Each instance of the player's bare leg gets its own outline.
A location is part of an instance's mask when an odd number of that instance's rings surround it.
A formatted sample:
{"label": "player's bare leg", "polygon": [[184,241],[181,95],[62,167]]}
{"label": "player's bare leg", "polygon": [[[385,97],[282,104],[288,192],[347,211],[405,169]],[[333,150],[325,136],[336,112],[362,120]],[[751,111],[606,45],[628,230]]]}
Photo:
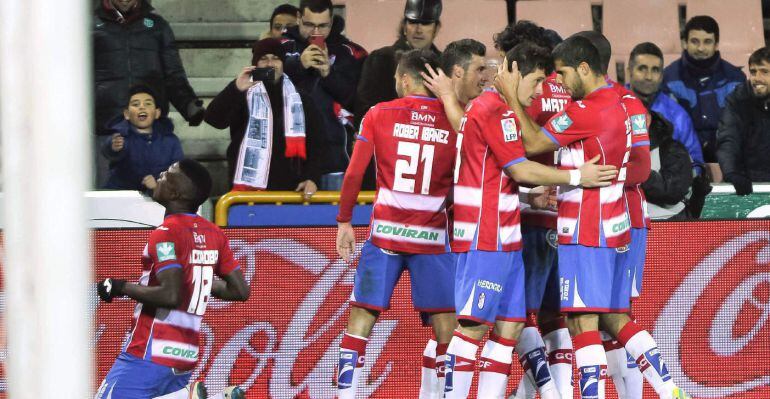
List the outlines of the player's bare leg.
{"label": "player's bare leg", "polygon": [[375,311],[355,306],[351,306],[350,314],[346,331],[340,345],[339,364],[337,372],[338,395],[340,399],[355,398],[359,378],[364,365],[366,344],[373,327],[377,320],[379,313]]}
{"label": "player's bare leg", "polygon": [[444,366],[448,345],[452,338],[454,331],[458,326],[456,317],[454,313],[435,313],[431,315],[431,324],[434,334],[435,340],[431,339],[426,346],[423,356],[423,363],[420,393],[420,398],[442,398],[443,396],[445,379],[444,374]]}
{"label": "player's bare leg", "polygon": [[605,389],[607,360],[599,331],[599,315],[587,313],[571,313],[568,319],[568,325],[573,338],[575,362],[579,373],[579,380],[581,397],[586,399],[590,398],[601,399],[605,398]]}
{"label": "player's bare leg", "polygon": [[445,387],[444,394],[446,399],[467,398],[469,393],[473,377],[476,358],[480,341],[488,331],[488,326],[483,324],[466,320],[459,320],[459,326],[455,331],[447,350],[445,365]]}
{"label": "player's bare leg", "polygon": [[684,394],[674,383],[663,360],[662,355],[658,349],[657,344],[649,333],[630,319],[629,314],[611,313],[601,315],[602,324],[608,332],[619,340],[624,345],[627,352],[634,358],[646,380],[650,383],[660,398],[665,399],[680,397]]}

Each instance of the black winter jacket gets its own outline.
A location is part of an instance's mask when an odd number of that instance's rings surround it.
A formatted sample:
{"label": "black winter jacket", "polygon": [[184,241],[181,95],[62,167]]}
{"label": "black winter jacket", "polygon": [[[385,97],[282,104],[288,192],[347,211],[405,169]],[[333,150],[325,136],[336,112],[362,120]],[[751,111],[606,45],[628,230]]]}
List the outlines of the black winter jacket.
{"label": "black winter jacket", "polygon": [[106,9],[101,4],[96,8],[92,27],[95,89],[94,97],[97,134],[105,134],[109,131],[104,127],[108,121],[122,112],[128,101],[129,88],[136,84],[146,84],[155,90],[158,96],[157,101],[165,116],[169,109],[169,100],[187,120],[187,105],[198,99],[189,83],[176,46],[173,33],[167,21],[153,11],[152,7],[146,2],[142,2],[141,9],[136,11],[137,15],[124,24],[120,23],[114,10]]}
{"label": "black winter jacket", "polygon": [[722,114],[717,132],[717,155],[721,170],[726,178],[732,175],[739,175],[747,178],[753,182],[770,182],[770,100],[766,99],[762,100],[754,97],[751,87],[748,82],[740,85],[728,96],[725,109]]}
{"label": "black winter jacket", "polygon": [[673,125],[656,112],[651,112],[652,118],[649,129],[651,157],[657,152],[660,162],[660,167],[656,171],[654,163],[649,177],[642,185],[647,201],[651,203],[663,206],[676,204],[685,200],[693,181],[692,162],[686,147],[679,142],[673,139]]}
{"label": "black winter jacket", "polygon": [[[303,162],[299,158],[293,159],[284,157],[285,143],[282,84],[266,85],[273,112],[273,141],[267,190],[294,190],[299,183],[305,180],[312,180],[317,186],[320,182],[321,162],[325,152],[320,135],[320,118],[317,111],[308,97],[299,91],[305,115],[307,159]],[[228,171],[231,185],[240,148],[248,122],[249,112],[245,93],[239,91],[233,80],[211,102],[206,111],[205,122],[220,130],[229,127],[231,140],[227,150]]]}
{"label": "black winter jacket", "polygon": [[[298,90],[307,94],[318,110],[322,122],[321,136],[328,151],[324,158],[323,173],[344,172],[347,167],[349,160],[347,149],[350,138],[335,111],[335,102],[347,109],[352,109],[356,89],[360,74],[360,62],[354,55],[356,50],[339,37],[333,35],[326,39],[326,43],[331,62],[331,72],[326,78],[322,78],[318,72],[312,68],[305,69],[302,65],[300,59],[301,54],[309,44],[299,33],[298,27],[293,27],[287,31],[283,44],[284,48],[287,52],[284,64],[284,71],[296,86]],[[335,20],[335,24],[340,23]]]}
{"label": "black winter jacket", "polygon": [[[356,102],[354,110],[356,126],[360,126],[361,121],[368,110],[378,103],[392,100],[397,98],[394,78],[396,67],[397,54],[412,49],[405,38],[401,38],[392,45],[375,50],[368,56],[364,64],[357,90]],[[431,46],[431,50],[437,54],[442,54],[435,46]]]}

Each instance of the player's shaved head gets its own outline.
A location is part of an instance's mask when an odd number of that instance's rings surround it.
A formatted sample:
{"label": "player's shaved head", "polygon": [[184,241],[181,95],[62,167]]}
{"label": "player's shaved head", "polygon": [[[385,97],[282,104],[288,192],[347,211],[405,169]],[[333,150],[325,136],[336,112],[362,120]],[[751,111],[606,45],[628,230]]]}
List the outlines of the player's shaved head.
{"label": "player's shaved head", "polygon": [[574,35],[567,39],[560,44],[553,50],[552,54],[554,61],[559,61],[565,65],[577,69],[581,63],[586,63],[594,74],[604,74],[602,69],[601,58],[598,50],[589,39],[579,36]]}
{"label": "player's shaved head", "polygon": [[434,52],[428,49],[421,49],[417,50],[413,50],[402,53],[397,66],[397,74],[407,74],[413,78],[417,83],[421,83],[423,79],[420,72],[428,72],[425,66],[427,64],[431,66],[435,71],[440,67],[439,57]]}
{"label": "player's shaved head", "polygon": [[178,162],[179,167],[183,175],[187,177],[189,184],[178,188],[179,190],[190,191],[185,193],[180,193],[192,199],[192,205],[195,210],[204,202],[208,199],[211,193],[212,185],[212,179],[207,169],[200,163],[191,159],[187,158]]}
{"label": "player's shaved head", "polygon": [[574,34],[573,36],[582,37],[589,40],[594,46],[598,50],[601,62],[601,70],[602,74],[607,75],[612,52],[610,43],[606,37],[601,33],[596,31],[591,30],[589,31],[582,31]]}
{"label": "player's shaved head", "polygon": [[553,60],[548,49],[534,44],[530,42],[523,42],[506,53],[506,58],[508,63],[507,68],[510,70],[512,63],[515,61],[522,76],[525,76],[536,70],[543,70],[547,76],[553,71]]}

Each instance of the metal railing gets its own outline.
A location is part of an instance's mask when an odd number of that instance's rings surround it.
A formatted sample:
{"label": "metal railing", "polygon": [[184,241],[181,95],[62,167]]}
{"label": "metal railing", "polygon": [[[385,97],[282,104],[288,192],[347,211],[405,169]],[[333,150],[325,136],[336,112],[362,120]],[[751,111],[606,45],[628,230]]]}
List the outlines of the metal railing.
{"label": "metal railing", "polygon": [[[218,200],[215,209],[215,223],[219,226],[227,226],[228,222],[228,215],[230,207],[234,205],[243,204],[251,205],[258,204],[273,204],[277,205],[288,204],[303,204],[328,203],[336,205],[339,201],[340,197],[340,191],[319,191],[314,194],[310,200],[305,200],[301,193],[290,191],[233,191],[225,194]],[[375,194],[375,191],[363,191],[359,193],[357,201],[360,204],[373,203]]]}

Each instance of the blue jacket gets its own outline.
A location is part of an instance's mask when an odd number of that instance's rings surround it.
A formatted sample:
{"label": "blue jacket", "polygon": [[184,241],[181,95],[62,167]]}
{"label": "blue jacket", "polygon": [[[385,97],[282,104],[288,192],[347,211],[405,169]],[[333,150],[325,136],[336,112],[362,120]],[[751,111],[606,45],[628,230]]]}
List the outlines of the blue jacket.
{"label": "blue jacket", "polygon": [[715,136],[722,110],[725,105],[726,99],[736,86],[746,80],[746,76],[740,69],[721,59],[717,52],[715,60],[711,65],[703,68],[696,66],[684,51],[682,57],[664,69],[662,90],[668,94],[673,95],[678,102],[690,115],[693,125],[701,144],[704,148],[704,156],[708,162],[715,162]]}
{"label": "blue jacket", "polygon": [[111,144],[112,139],[111,135],[105,138],[102,144],[102,153],[110,162],[110,175],[103,188],[110,189],[137,190],[143,191],[147,189],[141,183],[143,178],[148,175],[152,175],[157,179],[160,173],[168,169],[170,165],[184,158],[180,141],[173,131],[173,123],[167,118],[162,118],[155,121],[153,125],[153,131],[150,135],[138,133],[129,122],[120,115],[107,124],[112,133],[120,133],[124,138],[124,148],[118,152],[112,151]]}
{"label": "blue jacket", "polygon": [[675,100],[668,96],[659,92],[655,97],[650,107],[650,110],[658,113],[673,125],[673,139],[683,144],[686,148],[692,160],[693,166],[701,169],[697,173],[702,172],[704,161],[701,147],[690,117],[683,107],[678,104]]}

